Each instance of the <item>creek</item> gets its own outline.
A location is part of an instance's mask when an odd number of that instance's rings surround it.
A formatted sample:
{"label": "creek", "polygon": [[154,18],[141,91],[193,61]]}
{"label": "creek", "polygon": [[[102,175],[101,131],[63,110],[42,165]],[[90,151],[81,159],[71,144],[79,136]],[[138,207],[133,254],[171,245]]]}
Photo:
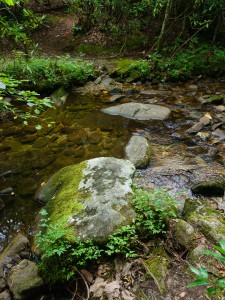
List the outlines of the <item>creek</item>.
{"label": "creek", "polygon": [[[0,125],[0,158],[1,162],[0,174],[8,172],[4,177],[0,178],[0,191],[11,186],[15,195],[1,195],[5,207],[0,214],[0,251],[5,248],[17,232],[21,232],[32,239],[34,234],[35,218],[42,205],[34,201],[34,194],[38,189],[48,178],[62,167],[77,163],[87,159],[103,156],[112,156],[118,158],[124,158],[124,149],[133,133],[145,136],[149,140],[151,147],[151,159],[149,167],[145,170],[138,170],[135,176],[139,184],[147,187],[160,186],[167,186],[173,192],[184,190],[189,196],[191,185],[202,180],[206,180],[224,172],[224,163],[225,151],[223,135],[214,134],[218,127],[224,133],[225,111],[224,104],[219,105],[211,104],[203,104],[197,99],[209,95],[225,95],[225,81],[201,80],[194,82],[164,84],[154,85],[148,84],[144,85],[124,84],[122,92],[124,98],[119,103],[137,101],[142,103],[157,104],[169,107],[172,112],[171,116],[165,121],[152,120],[148,121],[140,121],[104,114],[99,110],[116,104],[106,102],[112,95],[106,91],[94,91],[81,89],[71,92],[65,104],[55,109],[50,109],[42,115],[43,119],[54,122],[51,128],[45,125],[40,131],[36,131],[33,123],[27,126],[21,125],[18,120],[5,122]],[[206,126],[201,130],[201,134],[187,134],[186,130],[193,126],[205,114],[209,114],[212,119],[211,124]]]}

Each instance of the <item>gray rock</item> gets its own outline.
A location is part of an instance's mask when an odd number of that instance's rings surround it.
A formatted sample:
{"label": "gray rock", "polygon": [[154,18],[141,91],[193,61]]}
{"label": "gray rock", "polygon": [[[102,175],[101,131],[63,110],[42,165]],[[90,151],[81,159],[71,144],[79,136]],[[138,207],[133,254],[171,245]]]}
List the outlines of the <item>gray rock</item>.
{"label": "gray rock", "polygon": [[63,105],[66,101],[69,95],[69,93],[62,87],[60,88],[55,91],[50,95],[50,99],[58,106],[59,106]]}
{"label": "gray rock", "polygon": [[135,170],[134,166],[130,161],[120,159],[104,157],[100,157],[83,162],[79,164],[66,167],[54,174],[35,197],[41,201],[47,203],[46,208],[50,212],[51,224],[57,224],[58,220],[63,220],[66,228],[72,226],[76,229],[74,233],[77,237],[83,240],[90,238],[95,241],[103,242],[121,226],[131,224],[135,214],[130,205],[129,199],[132,192],[131,186],[132,180],[132,176]]}
{"label": "gray rock", "polygon": [[220,140],[225,140],[225,132],[222,130],[218,128],[212,133],[213,138],[214,137],[220,138],[218,139]]}
{"label": "gray rock", "polygon": [[207,248],[206,245],[198,245],[197,247],[192,250],[189,254],[189,259],[194,262],[196,262],[197,259],[201,256],[202,256],[204,251],[208,249]]}
{"label": "gray rock", "polygon": [[187,130],[186,129],[186,133],[190,134],[194,134],[202,130],[203,126],[204,125],[200,122],[197,123],[192,126],[192,127]]}
{"label": "gray rock", "polygon": [[134,164],[136,168],[143,168],[147,167],[148,164],[150,159],[150,147],[148,142],[147,139],[141,136],[132,136],[132,137],[127,145],[125,149],[125,157],[129,160]]}
{"label": "gray rock", "polygon": [[103,79],[100,84],[104,87],[108,89],[110,86],[110,85],[114,84],[115,81],[111,78],[109,77],[107,77]]}
{"label": "gray rock", "polygon": [[41,292],[44,287],[44,283],[42,279],[38,274],[38,266],[34,262],[24,259],[17,265],[11,268],[7,280],[8,285],[10,289],[13,294],[15,300],[30,299],[34,296]]}
{"label": "gray rock", "polygon": [[104,98],[103,97],[102,102],[107,103],[112,103],[120,100],[124,98],[126,96],[119,94],[118,95],[114,95],[109,98]]}
{"label": "gray rock", "polygon": [[160,90],[143,90],[139,93],[141,93],[141,95],[146,96],[153,96],[157,95],[166,96],[170,94],[170,91]]}
{"label": "gray rock", "polygon": [[12,298],[8,290],[6,290],[1,293],[0,294],[0,300],[12,300]]}
{"label": "gray rock", "polygon": [[7,258],[12,258],[12,259],[19,254],[24,251],[26,251],[30,249],[30,245],[29,241],[26,237],[21,234],[18,234],[12,241],[9,245],[0,256],[0,264],[5,264],[3,263],[9,259]]}
{"label": "gray rock", "polygon": [[151,104],[144,104],[132,102],[133,103],[127,103],[103,109],[101,111],[108,114],[113,115],[117,115],[125,117],[130,119],[143,120],[164,120],[168,118],[171,112],[169,108],[163,106]]}
{"label": "gray rock", "polygon": [[173,235],[173,239],[179,244],[181,245],[187,249],[194,248],[196,245],[197,247],[197,235],[192,225],[181,219],[177,219],[173,221],[172,222],[170,227]]}

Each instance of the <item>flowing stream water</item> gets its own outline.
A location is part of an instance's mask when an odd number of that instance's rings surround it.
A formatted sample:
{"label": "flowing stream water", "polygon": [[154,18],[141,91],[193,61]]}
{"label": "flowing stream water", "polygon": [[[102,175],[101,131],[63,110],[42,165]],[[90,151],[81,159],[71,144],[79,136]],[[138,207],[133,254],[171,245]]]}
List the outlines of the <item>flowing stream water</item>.
{"label": "flowing stream water", "polygon": [[[225,81],[200,81],[195,84],[189,83],[148,86],[150,85],[137,86],[129,85],[124,86],[124,97],[119,103],[134,101],[145,103],[155,103],[169,107],[172,111],[171,117],[165,121],[152,120],[148,121],[136,121],[117,116],[106,115],[99,110],[117,103],[105,103],[105,99],[111,96],[106,93],[85,93],[71,92],[65,104],[55,109],[50,109],[41,116],[46,120],[55,121],[51,128],[44,126],[42,130],[36,131],[34,125],[23,126],[17,122],[10,121],[0,124],[0,174],[7,172],[6,175],[0,178],[0,191],[11,186],[15,195],[1,195],[5,207],[0,213],[0,251],[5,248],[17,232],[21,232],[31,238],[34,234],[35,218],[42,205],[34,201],[34,194],[47,179],[58,170],[65,166],[78,163],[86,159],[103,156],[112,156],[118,158],[124,158],[124,149],[132,134],[139,134],[144,136],[149,140],[151,147],[151,158],[149,168],[136,172],[136,178],[140,184],[150,187],[154,185],[161,186],[166,186],[173,190],[178,191],[185,189],[189,190],[192,183],[224,172],[224,139],[213,134],[214,130],[212,126],[205,127],[202,131],[206,135],[188,135],[184,132],[195,123],[206,113],[212,115],[212,124],[220,124],[224,130],[223,120],[224,116],[223,106],[202,105],[197,99],[205,95],[225,94]],[[213,152],[214,147],[217,151],[214,156]],[[152,93],[144,92],[147,90]]]}

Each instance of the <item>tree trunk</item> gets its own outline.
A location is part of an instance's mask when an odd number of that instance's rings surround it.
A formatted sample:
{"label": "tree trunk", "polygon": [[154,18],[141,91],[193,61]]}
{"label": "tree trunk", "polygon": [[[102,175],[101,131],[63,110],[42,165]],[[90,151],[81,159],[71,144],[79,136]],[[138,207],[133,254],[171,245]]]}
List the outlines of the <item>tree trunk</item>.
{"label": "tree trunk", "polygon": [[157,51],[159,54],[162,50],[165,40],[166,31],[169,20],[171,7],[172,7],[172,1],[174,0],[168,0],[166,6],[164,18],[160,33],[159,38],[157,45]]}

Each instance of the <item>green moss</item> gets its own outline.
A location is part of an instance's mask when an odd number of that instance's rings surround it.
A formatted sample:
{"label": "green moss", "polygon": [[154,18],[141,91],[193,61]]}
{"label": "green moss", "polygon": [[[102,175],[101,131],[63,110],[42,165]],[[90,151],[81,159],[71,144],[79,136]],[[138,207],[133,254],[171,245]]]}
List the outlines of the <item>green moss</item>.
{"label": "green moss", "polygon": [[166,290],[165,280],[168,273],[168,268],[170,263],[170,259],[168,255],[166,253],[163,247],[164,246],[160,246],[154,249],[151,254],[150,258],[146,260],[144,260],[143,264],[145,268],[148,275],[153,278],[161,294],[164,294]]}
{"label": "green moss", "polygon": [[121,60],[116,61],[116,68],[118,69],[116,72],[117,76],[121,78],[128,78],[128,81],[132,82],[141,79],[145,79],[149,77],[150,71],[149,63],[147,61],[141,60],[119,59]]}
{"label": "green moss", "polygon": [[[51,178],[47,183],[45,188],[43,192],[43,196],[45,197],[45,201],[47,201],[46,209],[53,225],[57,224],[59,220],[63,220],[61,227],[66,226],[69,217],[78,213],[83,209],[83,203],[88,197],[88,195],[80,192],[78,189],[79,184],[83,178],[83,171],[86,167],[86,162],[79,163],[81,164],[66,167],[62,169],[54,175]],[[54,194],[48,192],[53,190]],[[64,186],[63,190],[60,186]]]}

